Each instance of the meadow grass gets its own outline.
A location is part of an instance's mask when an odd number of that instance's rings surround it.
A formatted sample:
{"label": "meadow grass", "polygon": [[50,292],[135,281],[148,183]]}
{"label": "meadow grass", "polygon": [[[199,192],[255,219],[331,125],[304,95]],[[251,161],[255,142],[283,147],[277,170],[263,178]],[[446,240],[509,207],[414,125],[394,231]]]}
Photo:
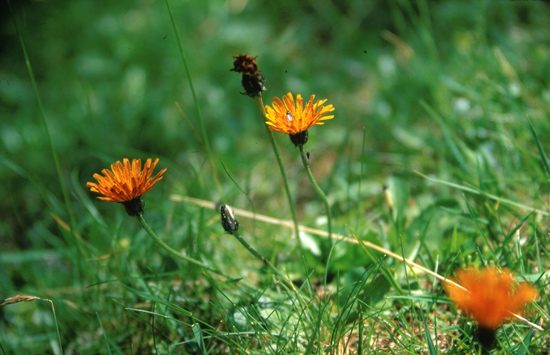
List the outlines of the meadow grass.
{"label": "meadow grass", "polygon": [[[211,1],[94,3],[78,1],[54,5],[48,2],[12,3],[13,13],[2,11],[3,54],[0,58],[1,145],[0,236],[0,300],[28,294],[0,307],[0,354],[544,354],[549,352],[548,233],[550,190],[549,144],[550,8],[544,1],[363,2],[359,1],[260,2],[229,0]],[[523,316],[542,330],[520,320],[500,327],[493,349],[482,349],[476,335],[477,325],[453,305],[438,278],[368,246],[372,243],[448,278],[460,267],[493,265],[508,269],[538,289],[539,296]],[[328,100],[335,108],[335,118],[311,129],[302,155],[285,134],[272,133],[289,183],[287,192],[256,101],[243,94],[240,75],[230,72],[235,54],[255,55],[269,89],[261,95],[266,106],[289,92]],[[86,186],[93,176],[120,159],[161,158],[157,170],[168,168],[163,179],[143,197],[148,230],[119,205],[99,200]],[[255,256],[221,226],[219,204],[234,206],[239,224],[239,238],[257,251]],[[303,166],[307,165],[329,203],[322,203]],[[180,259],[157,245],[151,232],[184,257]],[[289,198],[300,226],[300,239],[293,238],[296,228]],[[327,246],[327,228],[332,230],[334,243]],[[328,205],[332,214],[331,229],[327,224]]]}

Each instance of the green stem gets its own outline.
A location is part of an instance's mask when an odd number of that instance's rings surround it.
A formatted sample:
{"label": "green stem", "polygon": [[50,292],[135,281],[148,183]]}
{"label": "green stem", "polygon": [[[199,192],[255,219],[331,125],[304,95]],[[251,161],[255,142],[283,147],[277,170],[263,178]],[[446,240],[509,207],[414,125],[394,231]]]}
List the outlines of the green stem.
{"label": "green stem", "polygon": [[163,240],[159,238],[149,226],[146,222],[142,214],[138,214],[137,217],[141,227],[164,249],[170,254],[175,257],[188,262],[196,265],[200,267],[211,271],[215,273],[223,276],[227,278],[231,278],[229,276],[220,271],[197,260],[193,258],[184,255],[168,246]]}
{"label": "green stem", "polygon": [[220,200],[223,200],[223,195],[222,191],[210,146],[204,123],[197,96],[194,87],[192,79],[182,44],[176,24],[172,11],[171,7],[168,0],[166,0],[166,3],[170,17],[174,30],[176,38],[179,48],[183,64],[185,68],[197,113],[201,129],[202,136],[204,141],[205,147],[209,162],[217,189],[220,196]]}
{"label": "green stem", "polygon": [[269,267],[281,280],[282,281],[286,282],[284,274],[281,273],[276,267],[271,264],[267,258],[266,258],[259,252],[247,243],[240,235],[236,230],[232,234],[250,253],[258,259]]}
{"label": "green stem", "polygon": [[58,342],[60,347],[61,354],[63,355],[63,349],[61,340],[60,335],[59,328],[56,315],[55,308],[52,300],[46,300],[49,301],[51,303],[54,319],[55,327],[56,325],[56,330],[58,338]]}
{"label": "green stem", "polygon": [[[300,236],[297,217],[294,204],[292,197],[285,170],[278,147],[277,143],[274,136],[273,131],[269,129],[267,125],[264,124],[270,138],[273,150],[276,157],[284,184],[285,190],[289,205],[291,213],[294,226],[294,232],[297,239],[299,249],[301,254],[303,255],[302,243]],[[263,118],[265,119],[266,114],[261,94],[255,97],[255,98]]]}
{"label": "green stem", "polygon": [[330,207],[329,202],[325,194],[319,186],[314,178],[310,169],[306,154],[304,150],[303,145],[299,145],[300,152],[302,160],[305,170],[312,185],[316,192],[320,196],[324,203],[326,210],[327,215],[328,233],[328,239],[331,246],[332,244],[332,220]]}
{"label": "green stem", "polygon": [[[70,224],[70,232],[73,238],[73,242],[78,254],[78,260],[86,260],[83,256],[80,244],[79,245],[76,229],[76,222],[70,202],[68,191],[63,178],[58,158],[49,129],[44,109],[41,98],[27,51],[14,14],[10,1],[8,0],[7,2],[13,21],[17,36],[18,36],[25,60],[27,68],[33,88],[45,130],[51,153],[52,154],[56,171],[60,185],[66,209],[69,216]],[[80,271],[80,264],[76,264],[79,266],[79,273]]]}

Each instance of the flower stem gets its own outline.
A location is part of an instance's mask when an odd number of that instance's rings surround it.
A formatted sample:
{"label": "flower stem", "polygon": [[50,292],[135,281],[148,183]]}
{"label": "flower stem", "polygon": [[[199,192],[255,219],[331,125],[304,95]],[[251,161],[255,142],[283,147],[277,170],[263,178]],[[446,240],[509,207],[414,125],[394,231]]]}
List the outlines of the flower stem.
{"label": "flower stem", "polygon": [[[271,144],[278,163],[283,180],[286,193],[291,213],[294,226],[294,233],[297,239],[298,246],[301,254],[303,255],[302,245],[299,231],[298,226],[298,221],[293,200],[292,197],[285,170],[278,147],[277,143],[275,139],[272,131],[264,124],[270,138]],[[255,98],[263,118],[265,118],[266,114],[263,102],[261,95],[255,96]]]}
{"label": "flower stem", "polygon": [[285,277],[284,276],[276,267],[271,264],[267,258],[266,258],[259,252],[247,243],[240,235],[237,231],[235,231],[231,233],[248,251],[258,259],[268,266],[281,280],[281,281],[285,281]]}
{"label": "flower stem", "polygon": [[149,226],[146,222],[142,214],[138,214],[137,217],[141,227],[164,249],[170,254],[175,257],[188,262],[196,265],[200,267],[211,271],[215,273],[223,276],[229,279],[231,279],[229,276],[222,272],[195,259],[184,255],[168,246],[163,240],[159,238]]}
{"label": "flower stem", "polygon": [[310,168],[303,145],[299,145],[300,152],[302,160],[305,170],[312,185],[316,192],[320,196],[324,203],[326,210],[327,216],[328,232],[328,236],[329,244],[332,245],[332,220],[330,207],[329,202],[325,194],[319,186],[313,176]]}

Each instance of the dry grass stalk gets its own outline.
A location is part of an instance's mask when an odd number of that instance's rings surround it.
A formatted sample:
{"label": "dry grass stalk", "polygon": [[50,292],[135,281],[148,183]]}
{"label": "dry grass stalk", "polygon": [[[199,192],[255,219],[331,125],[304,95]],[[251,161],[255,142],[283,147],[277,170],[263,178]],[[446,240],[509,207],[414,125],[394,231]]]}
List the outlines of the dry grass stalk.
{"label": "dry grass stalk", "polygon": [[47,299],[34,296],[24,295],[15,295],[17,296],[10,297],[4,300],[4,301],[0,306],[2,306],[23,302],[30,302],[36,300],[40,300],[49,302],[52,304],[52,308],[54,308],[53,303],[50,299]]}

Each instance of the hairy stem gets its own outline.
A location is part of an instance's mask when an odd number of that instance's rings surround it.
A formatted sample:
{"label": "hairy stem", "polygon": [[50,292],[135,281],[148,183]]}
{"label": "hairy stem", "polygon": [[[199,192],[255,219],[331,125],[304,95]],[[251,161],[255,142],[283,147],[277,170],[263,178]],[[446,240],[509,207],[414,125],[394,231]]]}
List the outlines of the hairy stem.
{"label": "hairy stem", "polygon": [[328,239],[331,246],[332,244],[332,220],[330,207],[329,202],[325,194],[319,186],[313,176],[304,150],[303,145],[299,145],[300,152],[303,164],[308,177],[314,189],[321,198],[325,206],[327,215],[328,233]]}
{"label": "hairy stem", "polygon": [[267,258],[266,258],[259,252],[247,243],[240,235],[237,231],[230,233],[248,250],[251,254],[262,262],[270,268],[277,276],[281,281],[286,282],[285,275],[280,272],[276,267],[271,264]]}
{"label": "hairy stem", "polygon": [[[280,154],[277,143],[274,137],[273,131],[271,130],[264,124],[270,139],[274,153],[276,157],[284,184],[285,190],[291,213],[294,226],[294,233],[297,239],[298,246],[301,254],[303,255],[302,245],[299,231],[298,226],[298,221],[295,208],[283,163]],[[266,114],[263,102],[261,95],[255,96],[255,98],[263,118],[266,119]]]}
{"label": "hairy stem", "polygon": [[193,264],[205,269],[209,270],[215,273],[223,276],[227,278],[231,278],[229,276],[222,272],[217,269],[207,265],[193,258],[184,255],[168,246],[163,240],[159,238],[149,226],[146,222],[142,214],[138,214],[137,217],[141,227],[150,235],[152,239],[164,249],[171,255],[175,257]]}

